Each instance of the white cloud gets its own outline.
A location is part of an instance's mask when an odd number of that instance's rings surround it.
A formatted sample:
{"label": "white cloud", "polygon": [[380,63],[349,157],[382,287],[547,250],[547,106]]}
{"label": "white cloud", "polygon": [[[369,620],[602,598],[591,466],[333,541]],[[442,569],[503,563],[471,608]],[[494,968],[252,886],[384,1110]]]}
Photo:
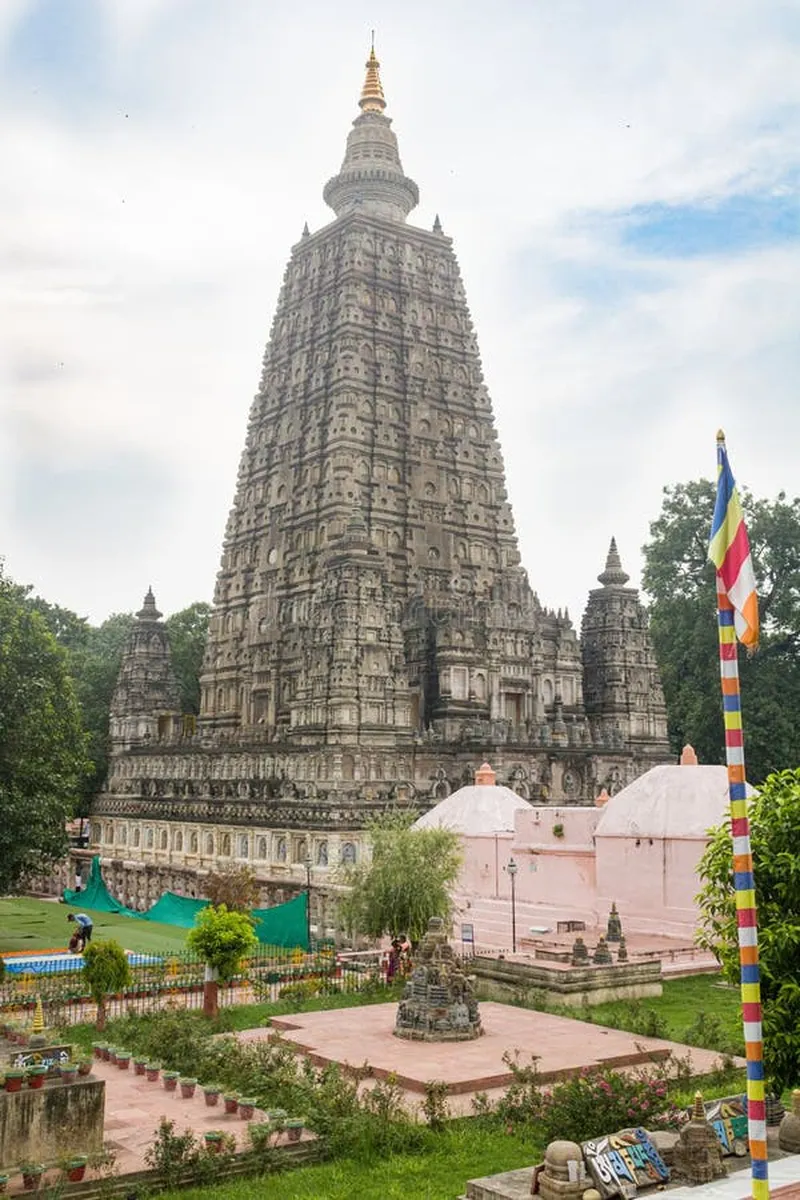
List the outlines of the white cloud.
{"label": "white cloud", "polygon": [[[405,166],[423,192],[415,223],[429,225],[436,210],[456,241],[506,457],[524,561],[543,601],[568,605],[576,618],[614,531],[631,574],[663,483],[713,472],[714,431],[725,423],[734,468],[757,492],[800,491],[796,458],[799,285],[797,245],[684,260],[646,260],[619,238],[619,213],[641,204],[702,203],[744,190],[760,196],[792,188],[800,163],[800,69],[797,27],[788,8],[748,2],[561,4],[389,3],[223,4],[215,0],[106,0],[101,6],[106,52],[85,76],[3,74],[0,97],[4,169],[0,182],[0,544],[10,571],[52,599],[97,616],[135,606],[151,581],[166,612],[211,593],[250,402],[286,258],[306,218],[316,228],[331,217],[321,201],[322,184],[338,169],[357,98],[370,25],[376,25],[387,95]],[[36,539],[14,501],[14,479],[33,462],[80,472],[142,454],[165,485],[155,508],[143,476],[140,515],[145,536],[122,531],[110,570],[110,546],[38,527]],[[0,5],[0,53],[9,64],[15,23],[36,4]],[[585,283],[594,271],[607,281],[598,293]]]}

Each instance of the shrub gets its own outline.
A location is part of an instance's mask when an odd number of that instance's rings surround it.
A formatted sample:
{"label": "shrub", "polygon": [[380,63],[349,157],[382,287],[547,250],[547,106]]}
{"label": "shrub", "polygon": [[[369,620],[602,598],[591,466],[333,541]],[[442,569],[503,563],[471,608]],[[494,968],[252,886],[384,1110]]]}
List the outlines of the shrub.
{"label": "shrub", "polygon": [[673,1126],[679,1116],[667,1099],[672,1061],[635,1072],[620,1073],[609,1069],[591,1072],[585,1069],[579,1074],[547,1088],[541,1088],[535,1059],[526,1067],[508,1054],[503,1059],[512,1071],[513,1080],[497,1107],[497,1113],[509,1126],[537,1124],[547,1140],[564,1139],[579,1142],[625,1127],[643,1125],[651,1129]]}
{"label": "shrub", "polygon": [[131,984],[131,973],[127,957],[123,948],[114,940],[89,942],[84,952],[84,963],[82,973],[93,999],[97,1005],[97,1028],[102,1029],[105,1023],[105,999],[122,991]]}
{"label": "shrub", "polygon": [[216,971],[220,981],[230,981],[238,970],[242,959],[256,948],[257,942],[252,920],[242,913],[228,910],[224,904],[218,907],[209,906],[198,913],[194,926],[187,936],[187,947],[204,959],[207,964]]}

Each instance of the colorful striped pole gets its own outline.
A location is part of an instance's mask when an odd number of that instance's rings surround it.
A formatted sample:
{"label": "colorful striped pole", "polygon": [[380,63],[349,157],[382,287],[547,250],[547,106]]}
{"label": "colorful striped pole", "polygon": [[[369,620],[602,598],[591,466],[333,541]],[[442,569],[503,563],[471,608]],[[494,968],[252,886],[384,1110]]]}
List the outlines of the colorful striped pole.
{"label": "colorful striped pole", "polygon": [[754,1200],[769,1200],[762,1020],[755,889],[746,796],[745,766],[734,608],[730,601],[723,580],[718,572],[717,587],[719,647],[732,837],[735,898],[738,935],[742,1013],[746,1053],[748,1126],[749,1147],[751,1158],[751,1193]]}

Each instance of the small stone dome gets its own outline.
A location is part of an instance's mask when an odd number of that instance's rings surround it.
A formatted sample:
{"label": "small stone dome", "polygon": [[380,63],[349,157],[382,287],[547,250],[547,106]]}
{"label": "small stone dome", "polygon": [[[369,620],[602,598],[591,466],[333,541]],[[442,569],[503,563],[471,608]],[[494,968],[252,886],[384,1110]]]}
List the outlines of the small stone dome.
{"label": "small stone dome", "polygon": [[576,1143],[565,1140],[557,1140],[548,1144],[545,1154],[545,1166],[565,1170],[567,1162],[574,1161],[582,1162],[583,1158],[581,1147]]}

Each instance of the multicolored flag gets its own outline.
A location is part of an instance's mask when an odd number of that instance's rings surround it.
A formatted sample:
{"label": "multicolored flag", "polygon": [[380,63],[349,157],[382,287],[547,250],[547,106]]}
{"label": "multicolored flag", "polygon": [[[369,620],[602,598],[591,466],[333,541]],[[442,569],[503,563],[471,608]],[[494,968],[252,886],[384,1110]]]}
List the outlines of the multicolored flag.
{"label": "multicolored flag", "polygon": [[748,1138],[751,1160],[751,1195],[754,1200],[769,1200],[762,1017],[755,882],[750,837],[736,637],[751,649],[757,645],[759,628],[755,580],[744,518],[726,452],[723,432],[717,434],[718,488],[708,555],[716,566],[719,651],[731,822],[734,885],[740,968],[740,985],[747,1071]]}
{"label": "multicolored flag", "polygon": [[709,557],[716,567],[719,592],[726,595],[733,610],[736,635],[746,647],[756,648],[759,637],[759,620],[755,578],[744,516],[726,451],[724,435],[720,430],[717,436],[717,457],[718,471],[717,494],[709,547]]}

